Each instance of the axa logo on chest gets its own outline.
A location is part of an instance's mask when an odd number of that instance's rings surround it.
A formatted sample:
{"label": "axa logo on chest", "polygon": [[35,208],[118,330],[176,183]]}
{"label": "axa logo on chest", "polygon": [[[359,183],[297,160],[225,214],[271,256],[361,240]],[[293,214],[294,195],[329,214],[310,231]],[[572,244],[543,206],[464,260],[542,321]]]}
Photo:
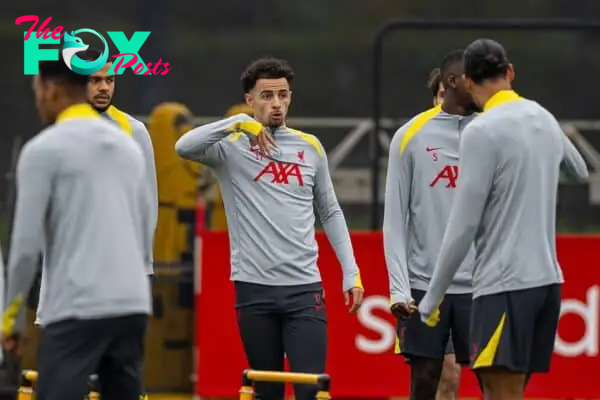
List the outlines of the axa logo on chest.
{"label": "axa logo on chest", "polygon": [[[39,73],[39,62],[44,60],[55,61],[59,59],[59,49],[40,48],[41,45],[58,45],[64,37],[62,49],[63,58],[68,67],[75,72],[84,75],[92,74],[98,71],[108,62],[109,46],[104,36],[94,30],[85,28],[73,31],[70,33],[66,32],[63,26],[57,26],[52,31],[47,26],[53,18],[49,17],[38,27],[39,17],[35,15],[27,15],[16,18],[15,24],[20,25],[31,21],[32,25],[24,34],[24,75],[35,75]],[[122,31],[106,32],[118,50],[119,54],[113,55],[114,61],[108,73],[112,75],[121,74],[128,68],[132,68],[135,75],[165,75],[172,69],[167,62],[162,62],[162,58],[156,63],[145,63],[139,54],[139,50],[148,38],[151,32],[135,32],[129,40]],[[94,35],[100,39],[104,47],[100,57],[94,61],[83,60],[76,54],[89,48],[77,34],[86,33]]]}
{"label": "axa logo on chest", "polygon": [[262,176],[268,175],[272,178],[270,182],[277,184],[283,184],[287,185],[290,184],[290,178],[293,177],[296,179],[298,186],[304,186],[304,182],[302,172],[298,165],[279,161],[275,162],[271,160],[254,179],[255,182],[261,180]]}
{"label": "axa logo on chest", "polygon": [[435,187],[440,181],[444,182],[446,188],[456,188],[457,178],[458,180],[459,169],[458,165],[445,165],[438,173],[435,177],[430,184],[430,187]]}

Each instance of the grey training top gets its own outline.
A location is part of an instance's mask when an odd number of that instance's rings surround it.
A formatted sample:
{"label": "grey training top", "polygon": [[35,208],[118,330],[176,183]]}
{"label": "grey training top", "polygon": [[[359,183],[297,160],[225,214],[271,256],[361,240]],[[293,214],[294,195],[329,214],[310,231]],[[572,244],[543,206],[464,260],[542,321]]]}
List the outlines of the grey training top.
{"label": "grey training top", "polygon": [[141,313],[149,314],[151,310],[150,291],[147,275],[150,234],[150,205],[144,182],[146,172],[143,155],[138,145],[113,124],[101,118],[89,105],[79,104],[65,110],[54,124],[43,131],[25,145],[20,156],[17,169],[17,200],[8,270],[7,307],[13,310],[21,305],[31,286],[34,277],[39,254],[43,254],[43,278],[40,302],[44,304],[44,313],[38,316],[41,325],[71,318],[97,318]]}
{"label": "grey training top", "polygon": [[105,112],[100,114],[114,122],[139,145],[144,157],[146,172],[144,181],[151,206],[148,212],[150,234],[149,238],[153,241],[148,246],[151,252],[147,256],[150,262],[147,266],[148,274],[153,274],[153,243],[158,217],[158,199],[157,176],[153,146],[151,136],[144,123],[136,119],[132,116],[111,105]]}
{"label": "grey training top", "polygon": [[322,145],[315,136],[283,126],[272,132],[278,146],[271,158],[263,157],[254,143],[254,138],[262,128],[260,124],[244,113],[193,129],[178,140],[175,151],[184,158],[202,163],[214,169],[217,175],[223,198],[227,220],[231,251],[231,280],[268,285],[297,285],[320,282],[321,278],[317,265],[318,248],[315,238],[315,207],[319,215],[324,229],[342,267],[344,291],[361,285],[359,272],[355,259],[345,219],[336,197],[329,172],[326,154]]}
{"label": "grey training top", "polygon": [[501,91],[491,98],[480,115],[463,132],[460,149],[460,177],[455,199],[430,288],[420,305],[421,312],[427,317],[440,303],[461,262],[474,241],[476,253],[473,281],[474,297],[543,286],[563,282],[563,275],[556,256],[555,237],[556,201],[561,163],[580,179],[586,179],[588,174],[585,162],[565,135],[553,115],[537,103],[520,97],[512,91]]}
{"label": "grey training top", "polygon": [[[146,255],[147,263],[146,268],[149,275],[153,275],[153,249],[154,237],[158,216],[158,198],[156,168],[152,141],[149,132],[144,124],[128,114],[111,105],[107,110],[99,115],[116,124],[121,129],[123,133],[131,137],[139,146],[144,158],[146,172],[144,180],[145,190],[149,206],[146,211],[149,214],[145,216],[148,222],[147,227],[148,231],[144,238],[149,241],[145,246],[148,252]],[[44,305],[43,301],[46,284],[46,277],[42,273],[42,284],[40,290],[40,300],[38,304],[37,313],[36,324],[40,324],[44,310]]]}
{"label": "grey training top", "polygon": [[[383,230],[385,255],[390,284],[391,303],[408,303],[411,299],[411,289],[426,291],[433,273],[454,198],[459,177],[458,158],[459,136],[474,116],[451,115],[441,110],[441,106],[437,106],[414,117],[395,133],[390,146],[386,185]],[[460,270],[453,278],[448,293],[470,293],[473,289],[471,284],[474,259],[474,252],[472,245],[468,255],[462,263]]]}

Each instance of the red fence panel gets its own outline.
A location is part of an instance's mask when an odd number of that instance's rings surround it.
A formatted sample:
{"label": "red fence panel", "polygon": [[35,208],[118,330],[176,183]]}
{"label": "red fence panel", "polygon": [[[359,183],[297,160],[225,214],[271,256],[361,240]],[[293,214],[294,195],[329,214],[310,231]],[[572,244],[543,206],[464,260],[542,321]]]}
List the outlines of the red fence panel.
{"label": "red fence panel", "polygon": [[[383,253],[381,233],[351,233],[367,296],[359,314],[350,315],[344,305],[341,289],[341,269],[323,233],[316,236],[320,246],[319,263],[326,292],[329,333],[328,372],[332,377],[332,395],[339,397],[378,397],[407,396],[409,386],[408,369],[401,357],[393,354],[395,334],[393,319],[388,310],[388,284]],[[600,237],[587,236],[565,236],[558,239],[559,259],[564,270],[566,282],[563,288],[562,312],[551,373],[533,378],[527,390],[527,397],[563,398],[570,397],[600,398],[600,386],[596,380],[600,375],[599,339],[600,301]],[[206,232],[203,238],[202,271],[202,286],[196,300],[197,325],[196,342],[198,354],[196,394],[203,396],[235,396],[240,385],[241,372],[247,365],[239,338],[235,317],[233,287],[229,280],[229,244],[226,232]],[[479,396],[479,391],[472,373],[464,371],[461,386],[461,396]]]}

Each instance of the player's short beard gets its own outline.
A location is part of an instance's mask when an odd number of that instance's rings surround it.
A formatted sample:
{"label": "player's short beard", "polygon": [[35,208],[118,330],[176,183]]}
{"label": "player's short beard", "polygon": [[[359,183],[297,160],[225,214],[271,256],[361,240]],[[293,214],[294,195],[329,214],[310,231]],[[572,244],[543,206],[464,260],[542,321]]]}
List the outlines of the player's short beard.
{"label": "player's short beard", "polygon": [[93,102],[90,102],[90,104],[98,113],[102,113],[106,111],[112,104],[112,98],[110,98],[109,101],[106,106],[100,107],[96,106]]}
{"label": "player's short beard", "polygon": [[277,122],[274,119],[270,118],[268,120],[266,126],[272,130],[273,131],[285,125],[285,117],[283,118]]}
{"label": "player's short beard", "polygon": [[282,121],[278,123],[270,122],[269,123],[267,126],[269,129],[273,131],[279,128],[284,125],[285,122],[282,119]]}

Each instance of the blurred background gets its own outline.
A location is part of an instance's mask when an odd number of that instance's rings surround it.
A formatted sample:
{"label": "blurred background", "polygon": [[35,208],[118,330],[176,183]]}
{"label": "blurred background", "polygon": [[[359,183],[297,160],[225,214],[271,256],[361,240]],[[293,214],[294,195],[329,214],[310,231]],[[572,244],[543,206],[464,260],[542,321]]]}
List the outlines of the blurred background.
{"label": "blurred background", "polygon": [[[23,34],[31,25],[15,26],[14,20],[21,15],[39,15],[40,23],[51,15],[50,29],[60,25],[69,31],[88,27],[102,33],[123,30],[128,38],[136,31],[152,31],[139,53],[146,62],[167,61],[173,69],[165,76],[134,76],[130,69],[117,79],[115,105],[147,123],[155,146],[161,206],[155,257],[161,271],[155,294],[155,316],[150,332],[146,378],[150,390],[191,393],[193,377],[193,270],[196,231],[200,228],[225,229],[225,222],[219,193],[209,172],[179,160],[172,149],[178,136],[195,124],[208,122],[245,109],[233,107],[243,101],[239,76],[246,65],[259,56],[270,55],[287,59],[295,70],[294,97],[288,125],[317,135],[326,148],[337,192],[351,229],[358,230],[371,228],[371,163],[368,137],[372,130],[373,38],[380,27],[391,18],[445,19],[567,18],[585,22],[600,21],[600,1],[508,0],[498,2],[431,0],[413,2],[392,0],[212,1],[106,0],[98,2],[76,0],[46,1],[34,0],[25,2],[4,2],[0,7],[0,44],[7,56],[0,66],[3,94],[0,98],[2,123],[0,155],[0,237],[6,258],[14,197],[13,170],[21,146],[41,129],[34,107],[30,76],[23,75]],[[407,118],[430,107],[432,97],[425,86],[428,75],[445,54],[483,36],[494,38],[504,44],[517,72],[515,88],[521,95],[541,102],[559,118],[587,161],[592,173],[589,184],[560,184],[558,229],[562,232],[595,232],[600,230],[600,179],[594,174],[600,166],[600,114],[597,102],[600,70],[600,32],[461,31],[413,30],[390,34],[384,45],[382,116],[388,119],[379,138],[385,156],[391,135]],[[26,346],[24,366],[34,366],[33,346]],[[96,38],[82,34],[84,41],[94,47]],[[32,331],[27,340],[36,341],[36,332]],[[111,40],[111,54],[117,54]]]}

